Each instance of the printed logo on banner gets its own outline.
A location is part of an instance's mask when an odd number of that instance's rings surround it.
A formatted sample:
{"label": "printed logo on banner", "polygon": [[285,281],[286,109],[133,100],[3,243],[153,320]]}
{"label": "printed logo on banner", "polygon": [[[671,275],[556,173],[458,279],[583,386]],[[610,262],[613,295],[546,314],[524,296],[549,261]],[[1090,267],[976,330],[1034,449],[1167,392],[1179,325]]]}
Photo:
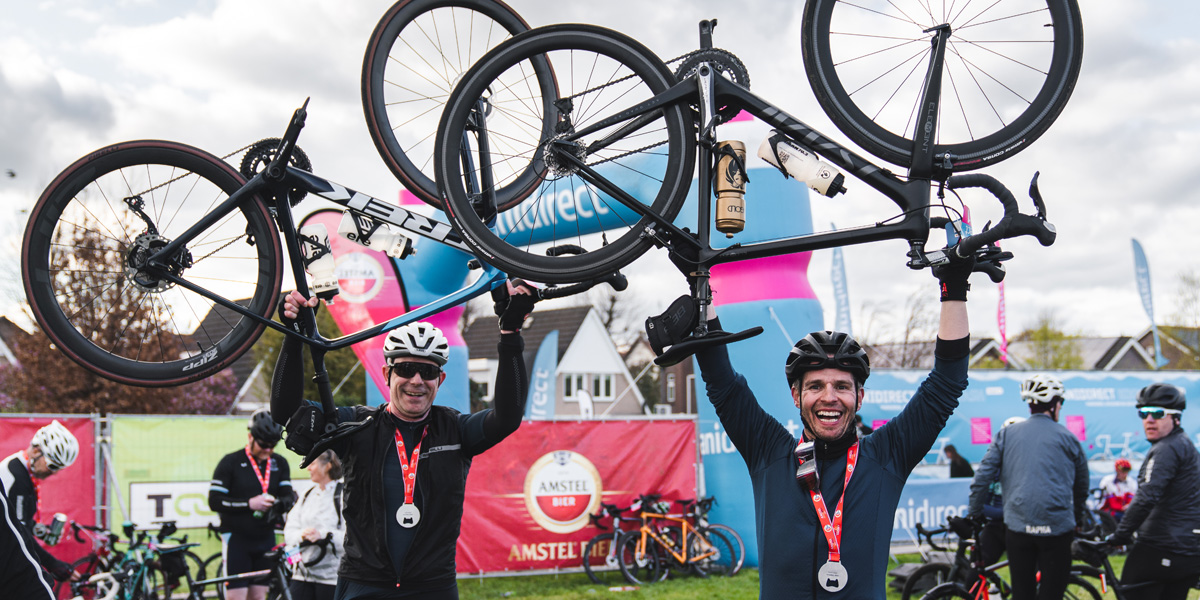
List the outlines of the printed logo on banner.
{"label": "printed logo on banner", "polygon": [[174,520],[179,528],[203,528],[209,524],[218,522],[217,515],[209,509],[208,502],[209,481],[192,481],[186,482],[130,483],[130,520],[142,526]]}
{"label": "printed logo on banner", "polygon": [[580,530],[589,523],[588,515],[598,509],[603,488],[601,477],[592,462],[582,455],[567,449],[546,454],[537,459],[530,468],[525,479],[524,496],[527,510],[537,524],[549,531],[557,533],[570,533]]}
{"label": "printed logo on banner", "polygon": [[342,256],[338,259],[335,271],[339,283],[341,299],[348,302],[361,304],[368,302],[376,297],[382,289],[384,278],[384,272],[383,267],[375,257],[362,252],[352,252]]}

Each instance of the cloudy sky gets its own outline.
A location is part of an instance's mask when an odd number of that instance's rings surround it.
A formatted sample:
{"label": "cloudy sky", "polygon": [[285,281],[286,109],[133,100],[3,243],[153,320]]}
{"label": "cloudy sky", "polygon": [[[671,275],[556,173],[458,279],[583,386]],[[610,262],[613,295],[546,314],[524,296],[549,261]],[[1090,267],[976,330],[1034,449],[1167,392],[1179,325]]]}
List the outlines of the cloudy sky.
{"label": "cloudy sky", "polygon": [[[3,0],[0,40],[0,312],[19,320],[19,241],[27,212],[44,186],[70,162],[95,148],[125,139],[160,138],[182,141],[221,155],[280,132],[292,109],[311,96],[308,125],[300,141],[323,176],[382,198],[395,197],[398,185],[376,154],[363,120],[358,87],[363,49],[376,22],[391,3],[386,1],[323,2],[308,0]],[[1200,266],[1200,63],[1200,10],[1195,2],[1130,0],[1123,2],[1084,2],[1085,48],[1083,68],[1072,102],[1050,131],[1025,152],[987,171],[1023,196],[1032,172],[1040,170],[1042,191],[1059,234],[1058,244],[1045,250],[1032,241],[1014,241],[1006,288],[1010,336],[1049,310],[1071,331],[1094,335],[1134,335],[1149,325],[1134,284],[1130,238],[1139,238],[1149,256],[1159,322],[1175,308],[1179,274]],[[534,26],[558,22],[588,22],[623,30],[667,59],[694,48],[698,19],[717,17],[716,45],[736,53],[750,69],[754,91],[834,138],[845,140],[817,106],[802,73],[799,39],[802,2],[787,0],[685,0],[635,1],[511,0],[510,4]],[[899,303],[920,287],[934,288],[927,272],[911,273],[904,265],[904,243],[884,242],[845,250],[856,329],[873,309]],[[996,336],[996,286],[978,275],[970,302],[975,336]],[[809,275],[832,325],[833,304],[829,276],[829,251],[815,253]],[[644,261],[633,271],[635,286],[652,291],[664,268],[660,255]],[[677,288],[652,293],[644,302],[657,309],[684,289],[681,277]],[[825,206],[814,220],[832,220],[849,209]]]}

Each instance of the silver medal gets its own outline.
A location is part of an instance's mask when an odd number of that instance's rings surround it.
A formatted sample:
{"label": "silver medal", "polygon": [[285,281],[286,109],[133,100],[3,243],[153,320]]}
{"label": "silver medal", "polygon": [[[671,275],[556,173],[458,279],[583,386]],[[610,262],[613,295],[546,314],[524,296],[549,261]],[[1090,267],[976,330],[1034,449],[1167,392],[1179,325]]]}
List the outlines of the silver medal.
{"label": "silver medal", "polygon": [[421,515],[419,509],[413,504],[404,504],[397,510],[396,515],[397,522],[403,527],[408,528],[413,528],[419,523]]}
{"label": "silver medal", "polygon": [[839,562],[829,561],[820,567],[817,574],[818,581],[822,588],[830,592],[838,592],[844,588],[848,580],[848,574],[845,568]]}

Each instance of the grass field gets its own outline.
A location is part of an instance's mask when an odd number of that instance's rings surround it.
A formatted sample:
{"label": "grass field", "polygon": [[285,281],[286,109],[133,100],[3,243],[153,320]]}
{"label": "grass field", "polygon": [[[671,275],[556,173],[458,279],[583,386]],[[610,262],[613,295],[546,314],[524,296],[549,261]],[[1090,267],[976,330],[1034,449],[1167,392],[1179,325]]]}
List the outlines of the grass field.
{"label": "grass field", "polygon": [[[476,600],[506,598],[532,598],[550,600],[591,600],[599,598],[648,598],[666,600],[690,600],[694,599],[749,600],[758,598],[759,579],[757,570],[748,568],[733,578],[718,578],[702,579],[694,577],[684,577],[638,588],[613,590],[593,584],[583,573],[555,575],[503,577],[459,580],[459,591],[461,600]],[[1114,567],[1119,574],[1125,560],[1124,556],[1112,556]],[[900,594],[889,587],[887,600],[899,600]],[[1188,600],[1200,600],[1200,590],[1193,590]],[[903,561],[913,561],[918,559],[917,555],[906,555],[899,558]],[[1110,590],[1103,598],[1116,600],[1115,594]],[[1000,572],[1007,579],[1006,569]]]}

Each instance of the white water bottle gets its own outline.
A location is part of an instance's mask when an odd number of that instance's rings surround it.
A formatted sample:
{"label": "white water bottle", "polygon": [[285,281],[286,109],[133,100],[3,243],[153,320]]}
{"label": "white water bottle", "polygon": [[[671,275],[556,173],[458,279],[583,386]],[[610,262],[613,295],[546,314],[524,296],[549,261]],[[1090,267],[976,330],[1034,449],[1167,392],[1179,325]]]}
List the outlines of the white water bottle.
{"label": "white water bottle", "polygon": [[771,134],[764,140],[758,151],[758,156],[773,166],[780,169],[783,173],[805,183],[813,190],[827,197],[832,197],[838,193],[844,193],[844,175],[831,165],[823,161],[814,153],[776,130],[772,130]]}
{"label": "white water bottle", "polygon": [[386,223],[374,220],[367,216],[349,211],[345,211],[338,227],[338,234],[349,240],[374,250],[384,252],[395,259],[403,259],[410,255],[416,253],[410,238],[394,230]]}
{"label": "white water bottle", "polygon": [[301,237],[300,244],[306,269],[312,278],[312,293],[330,303],[339,291],[338,280],[335,273],[336,262],[331,249],[325,224],[316,223],[301,227],[298,232]]}

